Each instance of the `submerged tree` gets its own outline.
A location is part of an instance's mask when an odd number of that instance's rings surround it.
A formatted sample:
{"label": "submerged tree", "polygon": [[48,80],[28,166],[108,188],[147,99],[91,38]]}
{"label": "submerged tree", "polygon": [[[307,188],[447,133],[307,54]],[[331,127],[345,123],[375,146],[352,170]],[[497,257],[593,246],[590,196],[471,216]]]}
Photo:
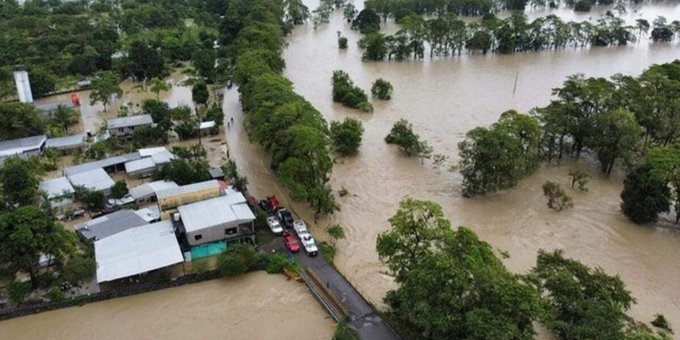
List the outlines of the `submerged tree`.
{"label": "submerged tree", "polygon": [[391,307],[389,315],[397,321],[401,330],[418,338],[427,339],[460,338],[483,339],[531,339],[534,334],[532,322],[538,319],[541,312],[540,298],[536,290],[508,271],[494,254],[491,246],[477,238],[474,232],[464,227],[452,231],[449,221],[445,219],[440,206],[433,202],[405,199],[396,214],[389,220],[393,228],[377,237],[377,250],[380,258],[394,274],[399,288],[388,292],[385,301]]}
{"label": "submerged tree", "polygon": [[361,143],[364,130],[362,122],[354,118],[348,117],[344,121],[340,122],[335,121],[331,123],[330,130],[330,134],[335,150],[340,154],[346,156],[356,154]]}
{"label": "submerged tree", "polygon": [[391,99],[393,88],[391,83],[379,77],[373,84],[371,90],[372,96],[379,99],[383,100],[387,100]]}
{"label": "submerged tree", "polygon": [[571,197],[563,190],[559,184],[551,181],[546,181],[543,186],[543,191],[544,195],[547,199],[547,206],[553,210],[560,211],[566,208],[573,208],[573,201]]}
{"label": "submerged tree", "polygon": [[104,105],[104,111],[107,111],[107,105],[110,101],[112,96],[122,96],[122,90],[120,87],[120,78],[113,71],[98,71],[92,80],[91,85],[92,90],[90,94],[91,103],[100,102]]}
{"label": "submerged tree", "polygon": [[632,221],[639,224],[652,222],[656,221],[659,213],[669,211],[669,207],[670,191],[665,180],[660,176],[654,173],[652,167],[648,164],[643,164],[630,170],[626,176],[624,183],[624,188],[621,194],[622,202],[621,207],[624,214]]}
{"label": "submerged tree", "polygon": [[389,134],[385,138],[385,143],[397,145],[404,154],[408,156],[417,156],[423,158],[427,158],[432,154],[432,149],[427,142],[421,139],[419,135],[415,134],[411,123],[404,119],[400,119],[399,121],[395,122]]}

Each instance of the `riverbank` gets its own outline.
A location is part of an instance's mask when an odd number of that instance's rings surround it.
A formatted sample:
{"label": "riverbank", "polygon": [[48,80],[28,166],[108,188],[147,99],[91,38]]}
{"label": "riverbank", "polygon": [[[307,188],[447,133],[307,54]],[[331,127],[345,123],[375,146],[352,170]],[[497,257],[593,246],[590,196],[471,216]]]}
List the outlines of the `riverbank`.
{"label": "riverbank", "polygon": [[329,339],[333,332],[333,322],[309,293],[304,285],[293,281],[288,281],[281,275],[271,275],[259,271],[227,279],[219,279],[91,304],[48,312],[0,322],[0,339],[45,339],[49,338],[68,339],[180,339],[293,339]]}

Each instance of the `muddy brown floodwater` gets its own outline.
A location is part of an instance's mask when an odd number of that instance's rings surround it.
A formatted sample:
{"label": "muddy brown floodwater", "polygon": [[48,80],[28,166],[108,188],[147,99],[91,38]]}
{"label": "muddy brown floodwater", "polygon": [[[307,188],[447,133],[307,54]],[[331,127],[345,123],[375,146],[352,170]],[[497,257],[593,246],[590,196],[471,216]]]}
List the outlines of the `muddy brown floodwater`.
{"label": "muddy brown floodwater", "polygon": [[[594,177],[586,194],[569,190],[575,201],[575,209],[557,213],[546,208],[541,186],[546,180],[559,181],[567,188],[569,163],[543,168],[511,190],[474,199],[463,199],[460,192],[461,176],[444,170],[457,162],[457,144],[469,129],[493,123],[507,109],[526,111],[549,102],[551,89],[561,84],[567,76],[576,73],[607,77],[617,73],[636,75],[652,64],[672,61],[680,56],[680,44],[655,44],[646,40],[624,47],[574,49],[505,55],[465,55],[456,58],[400,62],[362,62],[356,43],[361,37],[342,20],[341,13],[335,12],[330,23],[315,30],[309,25],[295,28],[285,49],[286,75],[294,84],[296,91],[310,101],[330,121],[355,116],[365,124],[363,143],[357,156],[339,159],[333,171],[331,182],[334,189],[346,188],[350,194],[339,199],[342,210],[312,228],[322,239],[327,236],[321,230],[331,223],[339,223],[347,229],[347,239],[340,241],[336,263],[345,276],[373,303],[381,305],[383,296],[394,284],[379,261],[375,248],[376,235],[389,228],[387,220],[396,210],[399,202],[404,196],[433,200],[442,205],[453,224],[469,226],[495,248],[509,253],[510,258],[504,261],[511,270],[522,273],[532,267],[539,249],[564,249],[567,255],[621,276],[638,301],[631,311],[634,317],[649,323],[655,313],[663,313],[675,328],[680,327],[680,291],[676,288],[680,273],[680,233],[669,229],[635,225],[626,220],[619,210],[622,175],[618,173],[609,178],[602,178],[591,163],[586,163]],[[249,179],[251,191],[260,196],[273,193],[285,195],[268,169],[268,158],[258,146],[250,144],[242,126],[242,116],[236,90],[232,89],[224,96],[226,116],[234,115],[238,124],[226,133],[232,155]],[[387,102],[373,101],[375,112],[369,115],[332,103],[330,77],[335,69],[346,70],[355,82],[368,92],[373,81],[381,76],[394,85],[393,99]],[[448,164],[437,170],[429,163],[405,157],[382,141],[394,122],[401,118],[409,119],[416,131],[434,147],[435,152],[450,156]],[[640,17],[651,21],[658,15],[665,15],[670,20],[680,19],[680,6],[657,5],[640,8],[625,15],[628,22]],[[349,39],[348,51],[337,49],[337,30]],[[581,16],[567,10],[559,10],[570,20],[596,19],[596,15]],[[293,208],[309,220],[310,214],[302,204],[292,203]],[[512,91],[516,73],[519,77],[516,93]],[[307,1],[307,7],[316,8],[319,2]],[[545,15],[546,11],[535,11],[528,16]],[[394,31],[397,27],[388,23],[387,30]]]}
{"label": "muddy brown floodwater", "polygon": [[303,284],[293,281],[288,281],[281,275],[270,275],[263,272],[255,272],[234,278],[215,280],[91,304],[38,314],[0,322],[0,339],[237,339],[329,339],[333,331],[333,322]]}

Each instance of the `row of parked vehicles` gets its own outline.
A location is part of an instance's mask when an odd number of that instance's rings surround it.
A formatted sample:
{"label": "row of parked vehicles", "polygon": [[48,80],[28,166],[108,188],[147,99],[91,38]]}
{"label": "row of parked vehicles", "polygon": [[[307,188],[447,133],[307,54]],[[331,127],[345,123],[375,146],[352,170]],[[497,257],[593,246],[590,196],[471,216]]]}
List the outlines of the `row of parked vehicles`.
{"label": "row of parked vehicles", "polygon": [[[261,209],[273,215],[267,218],[267,224],[272,232],[278,236],[283,236],[283,240],[286,247],[290,252],[294,253],[299,252],[302,247],[309,256],[316,256],[318,253],[318,248],[314,239],[307,229],[306,223],[302,220],[295,220],[291,212],[287,209],[281,206],[275,196],[270,196],[265,200],[260,201],[259,205]],[[289,231],[291,228],[297,237],[297,238]]]}

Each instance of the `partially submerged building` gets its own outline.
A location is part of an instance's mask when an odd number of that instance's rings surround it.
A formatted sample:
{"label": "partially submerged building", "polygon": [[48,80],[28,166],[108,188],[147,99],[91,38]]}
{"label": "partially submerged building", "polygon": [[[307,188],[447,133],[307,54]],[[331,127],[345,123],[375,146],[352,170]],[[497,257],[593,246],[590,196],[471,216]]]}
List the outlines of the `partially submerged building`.
{"label": "partially submerged building", "polygon": [[58,208],[67,206],[73,203],[73,196],[75,192],[74,188],[66,177],[58,177],[60,178],[49,179],[40,183],[40,190],[44,192],[47,196],[47,200],[49,201],[52,208]]}
{"label": "partially submerged building", "polygon": [[125,171],[125,163],[133,160],[140,159],[141,157],[138,152],[133,152],[125,155],[115,156],[104,159],[81,164],[65,168],[62,173],[67,176],[83,172],[85,172],[101,168],[108,173],[115,173]]}
{"label": "partially submerged building", "polygon": [[178,210],[181,223],[180,232],[184,234],[189,245],[193,246],[216,241],[248,237],[254,242],[254,230],[253,223],[255,217],[242,193],[228,189],[226,195],[197,202],[186,205],[179,206]]}
{"label": "partially submerged building", "polygon": [[148,202],[153,202],[157,200],[156,196],[158,192],[168,189],[175,189],[179,187],[174,181],[168,181],[160,180],[158,181],[148,182],[132,188],[129,190],[129,194],[132,196],[137,204],[142,204]]}
{"label": "partially submerged building", "polygon": [[115,183],[103,168],[97,168],[92,170],[84,172],[81,172],[66,176],[70,182],[74,187],[83,187],[90,190],[97,191],[103,191],[107,196],[111,188]]}
{"label": "partially submerged building", "polygon": [[107,122],[107,129],[110,135],[115,137],[122,138],[127,138],[131,137],[135,130],[139,128],[145,126],[150,127],[154,124],[152,117],[148,113],[143,115],[138,115],[108,119]]}
{"label": "partially submerged building", "polygon": [[156,194],[159,207],[161,211],[161,219],[165,220],[169,218],[171,214],[175,212],[178,206],[200,201],[219,196],[221,191],[219,181],[215,180],[208,180],[210,181],[201,182],[158,191]]}
{"label": "partially submerged building", "polygon": [[106,238],[94,242],[95,256],[97,267],[97,282],[101,283],[114,281],[149,272],[174,265],[184,261],[171,221],[162,221],[128,229]]}
{"label": "partially submerged building", "polygon": [[148,223],[146,220],[133,210],[124,209],[88,221],[76,226],[76,230],[84,239],[94,241],[101,240],[129,229],[144,225]]}
{"label": "partially submerged building", "polygon": [[[170,162],[175,156],[165,148],[161,147],[162,148],[140,149],[138,152],[141,158],[139,159],[129,161],[125,163],[125,170],[128,175],[132,177],[147,177],[151,175],[155,169],[162,165]],[[154,152],[150,152],[151,149]]]}
{"label": "partially submerged building", "polygon": [[77,134],[75,135],[67,136],[55,138],[48,138],[46,142],[46,148],[51,148],[56,150],[63,154],[69,154],[76,150],[83,150],[86,144],[85,141],[85,134]]}
{"label": "partially submerged building", "polygon": [[36,155],[42,155],[46,147],[47,137],[44,135],[39,135],[17,139],[0,141],[0,164],[5,157],[15,156],[26,158]]}

